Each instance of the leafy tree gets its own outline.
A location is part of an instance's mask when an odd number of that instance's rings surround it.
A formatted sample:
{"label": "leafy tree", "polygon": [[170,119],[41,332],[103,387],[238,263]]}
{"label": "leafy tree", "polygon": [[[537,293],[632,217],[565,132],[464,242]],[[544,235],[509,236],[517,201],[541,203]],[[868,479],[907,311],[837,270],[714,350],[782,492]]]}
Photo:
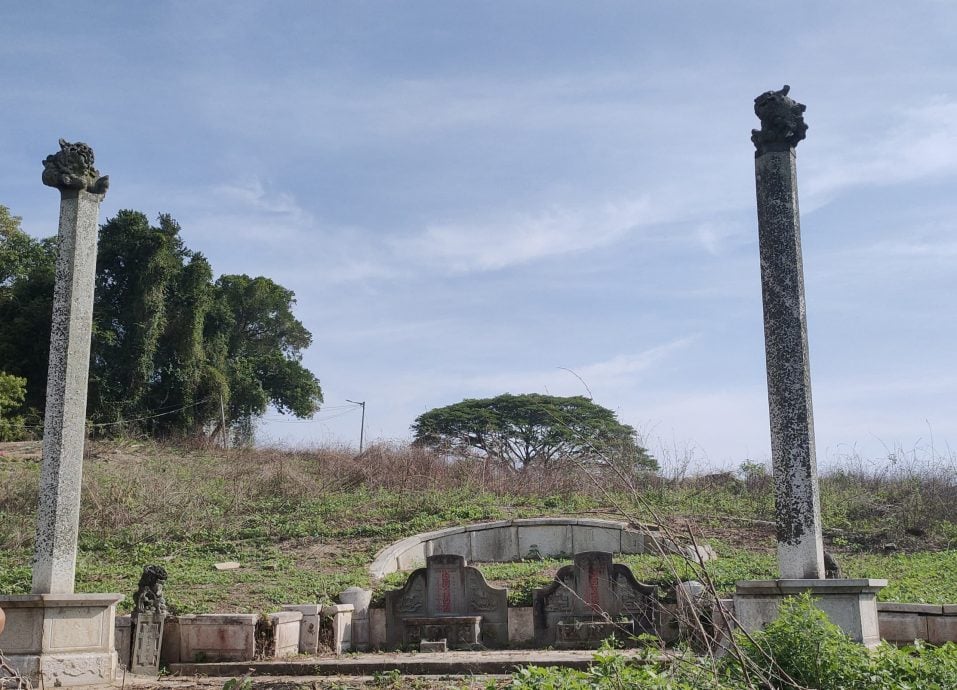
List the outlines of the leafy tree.
{"label": "leafy tree", "polygon": [[155,408],[154,389],[160,384],[159,371],[168,363],[157,361],[161,342],[171,321],[166,299],[175,295],[176,279],[189,255],[179,236],[179,226],[168,216],[160,216],[158,227],[152,227],[144,214],[132,211],[121,211],[101,227],[99,235],[94,313],[94,335],[91,374],[94,419],[101,423],[146,416]]}
{"label": "leafy tree", "polygon": [[23,416],[16,414],[25,399],[26,391],[26,379],[8,374],[0,371],[0,441],[14,441],[22,439],[25,432]]}
{"label": "leafy tree", "polygon": [[[248,437],[254,420],[272,403],[281,412],[303,417],[312,416],[323,399],[318,379],[301,364],[301,351],[311,343],[311,333],[293,316],[294,294],[266,277],[224,276],[214,283],[211,266],[202,254],[187,249],[180,235],[180,227],[169,215],[160,215],[158,225],[152,226],[144,214],[125,209],[100,228],[98,251],[88,414],[94,422],[106,425],[106,432],[120,429],[122,420],[137,420],[137,427],[152,434],[199,433],[221,423],[221,404],[227,408],[230,427]],[[55,263],[55,239],[36,241],[18,229],[20,221],[0,206],[0,345],[0,368],[27,379],[26,404],[40,411],[44,404]]]}
{"label": "leafy tree", "polygon": [[517,471],[533,465],[544,466],[555,460],[572,456],[585,460],[602,462],[612,458],[626,458],[630,466],[657,470],[657,463],[638,442],[635,429],[618,421],[615,413],[582,396],[562,397],[537,394],[504,394],[493,398],[464,400],[459,403],[433,409],[417,417],[412,426],[414,443],[461,452],[478,452],[488,458],[498,460]]}
{"label": "leafy tree", "polygon": [[48,264],[52,256],[52,242],[45,243],[37,241],[22,231],[20,225],[21,217],[11,215],[7,207],[0,205],[0,299],[9,296],[14,284],[26,278],[35,270]]}
{"label": "leafy tree", "polygon": [[281,413],[289,412],[298,417],[310,417],[318,410],[322,395],[318,379],[301,364],[301,352],[312,343],[311,334],[293,314],[294,293],[264,276],[252,278],[246,275],[224,275],[215,282],[215,298],[206,327],[206,339],[215,353],[213,357],[226,377],[229,392],[228,403],[230,419],[235,421],[240,436],[250,433],[249,422],[266,411],[267,405],[271,404]]}
{"label": "leafy tree", "polygon": [[24,407],[33,411],[31,418],[43,418],[39,413],[44,405],[52,307],[55,263],[55,239],[37,240],[20,230],[20,217],[12,216],[6,206],[0,206],[0,325],[0,368],[9,373],[26,379]]}

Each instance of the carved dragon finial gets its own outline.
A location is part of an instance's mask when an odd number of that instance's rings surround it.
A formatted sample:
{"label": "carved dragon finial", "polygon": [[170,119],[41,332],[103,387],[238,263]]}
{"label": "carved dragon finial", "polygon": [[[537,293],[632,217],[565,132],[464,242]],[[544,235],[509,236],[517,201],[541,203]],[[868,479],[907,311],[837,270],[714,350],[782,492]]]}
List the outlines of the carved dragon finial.
{"label": "carved dragon finial", "polygon": [[44,169],[42,177],[43,184],[62,190],[83,190],[96,194],[105,194],[109,185],[109,176],[101,176],[94,166],[94,154],[91,147],[81,142],[71,143],[61,138],[59,141],[60,151],[47,157],[43,160]]}
{"label": "carved dragon finial", "polygon": [[805,138],[808,127],[803,118],[806,106],[791,99],[788,95],[790,88],[787,84],[779,91],[768,91],[755,98],[754,110],[761,122],[761,130],[752,130],[751,139],[756,148],[756,157],[768,152],[777,151],[786,151]]}

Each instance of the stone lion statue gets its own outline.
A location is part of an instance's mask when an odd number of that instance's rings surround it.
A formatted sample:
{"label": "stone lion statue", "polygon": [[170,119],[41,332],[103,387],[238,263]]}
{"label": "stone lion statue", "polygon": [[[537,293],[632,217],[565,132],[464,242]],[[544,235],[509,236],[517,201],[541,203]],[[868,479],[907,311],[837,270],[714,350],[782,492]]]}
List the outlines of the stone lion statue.
{"label": "stone lion statue", "polygon": [[788,95],[790,88],[787,84],[781,90],[765,92],[755,99],[754,110],[761,122],[761,130],[752,130],[751,138],[757,149],[756,156],[771,151],[786,151],[805,138],[808,127],[803,118],[806,106],[791,99]]}
{"label": "stone lion statue", "polygon": [[134,614],[167,614],[168,610],[163,593],[163,587],[167,579],[167,572],[162,566],[150,565],[144,568],[138,584],[138,589],[134,596]]}
{"label": "stone lion statue", "polygon": [[60,151],[47,157],[43,162],[44,168],[42,180],[45,185],[64,190],[83,190],[97,194],[105,194],[109,185],[109,176],[101,176],[94,166],[94,155],[91,147],[81,142],[71,143],[59,138]]}

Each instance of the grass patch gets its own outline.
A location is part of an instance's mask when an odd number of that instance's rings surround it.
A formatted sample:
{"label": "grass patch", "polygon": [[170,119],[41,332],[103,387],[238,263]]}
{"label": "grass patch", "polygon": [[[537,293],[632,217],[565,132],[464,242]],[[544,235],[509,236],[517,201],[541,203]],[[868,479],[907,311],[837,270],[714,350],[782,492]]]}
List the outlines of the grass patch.
{"label": "grass patch", "polygon": [[[677,530],[689,519],[702,529],[702,538],[717,549],[721,557],[707,568],[720,593],[731,593],[737,580],[776,577],[773,531],[766,518],[774,513],[770,478],[756,465],[739,475],[730,473],[671,480],[647,475],[636,497],[619,490],[612,476],[596,484],[583,478],[572,465],[511,475],[465,459],[455,461],[408,447],[375,447],[357,459],[351,452],[333,449],[303,451],[257,450],[222,452],[133,440],[89,445],[84,467],[77,591],[132,593],[144,565],[163,564],[170,576],[166,591],[172,607],[183,613],[275,610],[280,604],[328,601],[348,586],[370,586],[366,568],[381,547],[412,534],[466,523],[546,515],[616,516],[611,504],[621,505],[631,519],[650,523],[657,514]],[[860,472],[836,473],[822,478],[825,529],[847,577],[888,577],[891,585],[880,594],[885,601],[957,603],[957,552],[947,549],[957,544],[957,499],[948,504],[955,481],[942,473],[896,475]],[[37,498],[39,446],[19,445],[0,454],[0,593],[28,593]],[[546,584],[568,559],[479,565],[489,582],[508,586],[511,605],[529,605],[533,590]],[[642,581],[666,587],[695,575],[679,558],[621,557]],[[396,575],[377,585],[377,592],[403,584],[405,575]],[[216,571],[213,563],[238,560],[240,570]],[[895,553],[882,553],[887,542],[894,542]],[[119,608],[129,610],[129,597]]]}

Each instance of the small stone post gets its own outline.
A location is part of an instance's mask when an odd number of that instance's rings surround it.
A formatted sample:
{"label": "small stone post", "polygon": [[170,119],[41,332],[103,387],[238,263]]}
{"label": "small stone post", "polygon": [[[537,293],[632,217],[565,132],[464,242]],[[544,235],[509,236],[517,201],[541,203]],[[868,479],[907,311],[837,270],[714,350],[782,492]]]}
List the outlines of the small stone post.
{"label": "small stone post", "polygon": [[61,194],[58,245],[44,428],[43,452],[32,588],[33,594],[68,594],[74,592],[74,585],[91,335],[99,207],[108,187],[108,177],[101,177],[94,167],[93,150],[84,143],[71,144],[61,139],[59,152],[45,158],[42,180],[45,185],[57,188]]}
{"label": "small stone post", "polygon": [[752,130],[752,140],[756,147],[755,168],[768,387],[779,565],[782,578],[812,579],[825,577],[819,494],[815,450],[796,171],[796,144],[805,138],[807,127],[803,119],[804,106],[788,97],[789,88],[786,84],[781,91],[769,91],[756,98],[754,109],[761,122],[761,130]]}

